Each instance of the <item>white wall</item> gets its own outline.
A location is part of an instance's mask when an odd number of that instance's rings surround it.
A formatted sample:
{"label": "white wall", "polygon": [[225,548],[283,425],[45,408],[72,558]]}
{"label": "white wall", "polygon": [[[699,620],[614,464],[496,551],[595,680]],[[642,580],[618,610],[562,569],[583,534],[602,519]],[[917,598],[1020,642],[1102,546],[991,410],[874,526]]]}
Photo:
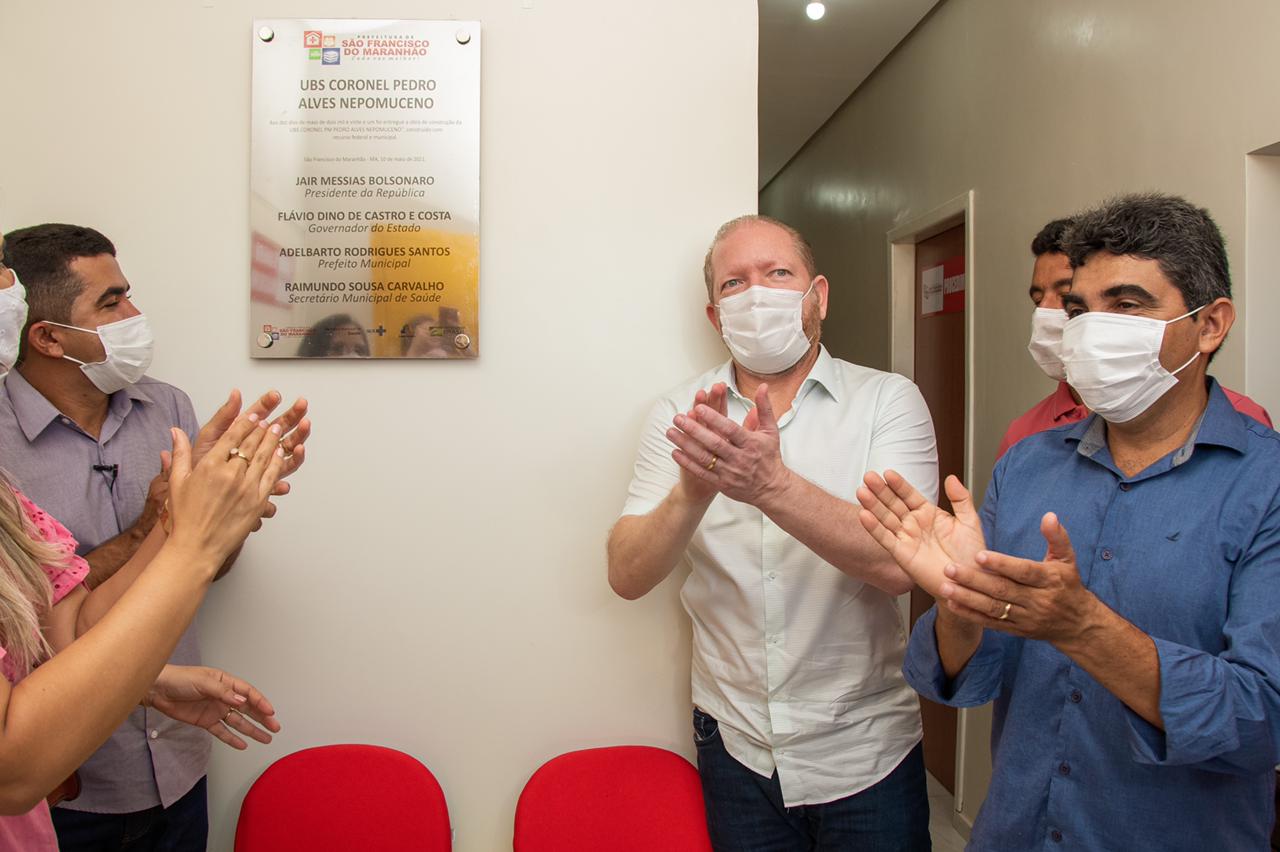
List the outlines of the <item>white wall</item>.
{"label": "white wall", "polygon": [[[218,748],[211,771],[212,849],[228,849],[241,797],[260,771],[282,754],[321,743],[359,741],[398,747],[425,760],[446,789],[461,851],[508,847],[515,799],[528,775],[544,760],[565,750],[614,743],[648,743],[689,753],[688,632],[672,579],[644,601],[628,604],[612,596],[605,579],[604,539],[622,501],[642,416],[657,393],[723,356],[702,317],[701,253],[719,222],[756,207],[756,8],[749,0],[620,4],[570,0],[384,0],[376,9],[328,0],[150,0],[136,3],[6,3],[0,14],[4,85],[0,228],[61,220],[94,225],[110,235],[160,342],[153,374],[185,388],[205,413],[233,386],[307,395],[317,424],[308,459],[279,518],[252,540],[234,572],[212,591],[201,621],[206,660],[251,678],[275,700],[285,729],[273,745],[241,754]],[[484,28],[481,304],[484,354],[477,363],[256,363],[246,359],[249,66],[252,17],[337,17],[361,12],[382,17],[480,19]]]}

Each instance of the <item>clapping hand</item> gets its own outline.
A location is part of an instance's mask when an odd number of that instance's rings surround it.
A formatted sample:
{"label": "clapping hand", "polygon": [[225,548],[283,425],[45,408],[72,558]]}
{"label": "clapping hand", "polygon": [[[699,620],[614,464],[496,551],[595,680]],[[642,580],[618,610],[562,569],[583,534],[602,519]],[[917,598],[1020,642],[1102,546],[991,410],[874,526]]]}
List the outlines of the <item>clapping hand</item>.
{"label": "clapping hand", "polygon": [[[309,403],[303,398],[298,398],[293,405],[269,424],[280,426],[281,446],[286,457],[286,464],[280,480],[285,479],[299,468],[305,460],[305,442],[311,433],[311,422],[306,417]],[[233,390],[227,400],[201,428],[192,446],[194,463],[198,463],[241,414],[241,395],[239,390]],[[269,390],[242,413],[246,416],[252,414],[260,420],[266,420],[280,403],[282,398],[278,391]],[[281,481],[277,485],[273,496],[279,496],[289,493],[288,482]]]}
{"label": "clapping hand", "polygon": [[1037,561],[984,550],[977,553],[972,563],[962,562],[947,566],[940,596],[951,612],[971,623],[1019,636],[1057,642],[1074,639],[1092,623],[1100,601],[1082,584],[1073,548],[1068,535],[1055,513],[1048,513],[1041,519],[1041,532],[1047,543],[1045,559]]}
{"label": "clapping hand", "polygon": [[240,545],[262,516],[286,465],[283,448],[279,446],[282,426],[278,423],[270,426],[252,412],[236,419],[198,462],[193,462],[193,451],[181,429],[171,429],[174,445],[170,479],[172,532],[169,541],[190,551],[215,557],[218,565]]}
{"label": "clapping hand", "polygon": [[676,416],[666,436],[679,448],[672,455],[682,470],[682,475],[697,481],[701,489],[722,493],[731,498],[757,507],[785,488],[791,474],[781,458],[779,427],[768,396],[768,384],[761,384],[756,392],[755,407],[740,426],[728,417],[724,406],[714,407],[709,404],[696,404],[691,414]]}
{"label": "clapping hand", "polygon": [[864,478],[864,486],[857,490],[857,499],[863,508],[859,516],[862,525],[916,583],[935,598],[939,598],[947,576],[944,570],[951,564],[970,565],[985,546],[984,534],[970,494],[956,476],[947,476],[944,487],[955,514],[949,513],[932,503],[895,471],[888,470],[883,477],[871,471]]}
{"label": "clapping hand", "polygon": [[[690,470],[680,458],[687,458],[682,450],[675,450],[672,455],[681,467],[681,485],[688,496],[695,501],[710,500],[716,493],[715,487]],[[677,419],[692,417],[695,410],[700,406],[707,407],[723,415],[727,414],[727,387],[723,382],[714,384],[709,390],[698,390],[690,411],[682,415],[677,415]],[[679,446],[677,439],[679,430],[675,428],[668,428],[667,437]]]}

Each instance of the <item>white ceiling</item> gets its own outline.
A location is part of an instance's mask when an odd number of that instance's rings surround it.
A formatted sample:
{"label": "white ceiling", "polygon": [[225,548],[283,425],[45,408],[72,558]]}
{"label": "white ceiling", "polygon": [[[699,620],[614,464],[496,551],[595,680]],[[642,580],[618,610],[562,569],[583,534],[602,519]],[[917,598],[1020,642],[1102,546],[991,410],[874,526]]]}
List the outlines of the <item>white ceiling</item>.
{"label": "white ceiling", "polygon": [[825,0],[826,14],[820,21],[810,21],[804,12],[808,0],[759,0],[759,187],[768,183],[805,143],[939,0]]}

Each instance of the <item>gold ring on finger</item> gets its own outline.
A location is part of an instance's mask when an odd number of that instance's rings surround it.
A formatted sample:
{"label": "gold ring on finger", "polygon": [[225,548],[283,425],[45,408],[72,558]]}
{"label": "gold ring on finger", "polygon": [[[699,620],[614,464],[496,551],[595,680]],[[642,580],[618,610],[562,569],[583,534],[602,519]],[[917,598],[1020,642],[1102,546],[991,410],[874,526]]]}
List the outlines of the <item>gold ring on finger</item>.
{"label": "gold ring on finger", "polygon": [[1013,604],[1010,602],[1006,602],[1003,610],[1001,614],[997,619],[1002,621],[1008,619]]}
{"label": "gold ring on finger", "polygon": [[251,464],[251,458],[240,449],[237,447],[228,451],[228,461],[234,458],[238,458],[247,464]]}
{"label": "gold ring on finger", "polygon": [[709,471],[714,471],[718,460],[718,457],[713,454],[709,463],[707,463],[706,468]]}

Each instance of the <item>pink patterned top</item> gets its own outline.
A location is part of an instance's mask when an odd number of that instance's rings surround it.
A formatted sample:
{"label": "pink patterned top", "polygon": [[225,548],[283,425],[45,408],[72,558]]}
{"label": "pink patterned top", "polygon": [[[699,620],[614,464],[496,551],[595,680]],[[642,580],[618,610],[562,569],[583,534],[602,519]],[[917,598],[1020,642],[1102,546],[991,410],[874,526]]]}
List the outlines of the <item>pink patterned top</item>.
{"label": "pink patterned top", "polygon": [[[77,587],[88,573],[89,567],[85,560],[75,554],[77,543],[68,530],[19,492],[14,491],[36,534],[45,541],[65,551],[68,556],[64,566],[44,566],[52,589],[52,600],[55,605]],[[20,816],[0,816],[0,850],[31,850],[35,852],[57,852],[58,846],[47,804],[42,800],[34,809]],[[18,671],[11,659],[0,646],[0,670],[12,686],[26,675],[28,671]]]}

